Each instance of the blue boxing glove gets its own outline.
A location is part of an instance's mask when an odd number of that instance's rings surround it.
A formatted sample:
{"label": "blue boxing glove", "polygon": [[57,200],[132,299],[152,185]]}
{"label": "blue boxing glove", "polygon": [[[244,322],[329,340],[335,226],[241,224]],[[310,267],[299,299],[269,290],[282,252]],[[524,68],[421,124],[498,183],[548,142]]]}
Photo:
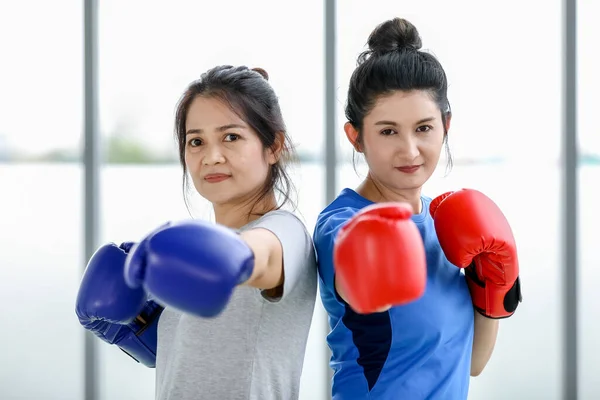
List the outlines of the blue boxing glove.
{"label": "blue boxing glove", "polygon": [[89,261],[81,282],[76,302],[76,313],[82,326],[93,333],[107,343],[116,345],[135,360],[151,368],[155,367],[157,340],[157,324],[163,308],[153,301],[149,301],[143,289],[132,289],[126,285],[123,274],[127,254],[134,243],[125,243],[120,246],[112,243],[103,246],[96,251]]}
{"label": "blue boxing glove", "polygon": [[220,314],[227,305],[235,287],[249,279],[254,269],[254,254],[247,244],[232,230],[223,226],[196,220],[188,220],[180,222],[166,224],[147,236],[131,250],[125,265],[125,280],[131,288],[143,287],[160,302],[185,312],[202,317],[214,317]]}

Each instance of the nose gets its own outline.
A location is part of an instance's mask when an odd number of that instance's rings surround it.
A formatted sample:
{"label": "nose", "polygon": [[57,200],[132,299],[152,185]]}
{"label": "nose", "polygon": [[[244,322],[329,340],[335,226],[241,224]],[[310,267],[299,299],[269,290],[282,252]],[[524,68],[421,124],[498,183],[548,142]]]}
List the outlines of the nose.
{"label": "nose", "polygon": [[225,158],[220,148],[220,146],[216,145],[207,145],[205,148],[205,152],[202,161],[202,165],[214,165],[221,164],[225,162]]}
{"label": "nose", "polygon": [[418,141],[411,135],[406,135],[400,144],[398,152],[402,159],[406,160],[406,162],[410,162],[416,159],[420,154],[418,145]]}

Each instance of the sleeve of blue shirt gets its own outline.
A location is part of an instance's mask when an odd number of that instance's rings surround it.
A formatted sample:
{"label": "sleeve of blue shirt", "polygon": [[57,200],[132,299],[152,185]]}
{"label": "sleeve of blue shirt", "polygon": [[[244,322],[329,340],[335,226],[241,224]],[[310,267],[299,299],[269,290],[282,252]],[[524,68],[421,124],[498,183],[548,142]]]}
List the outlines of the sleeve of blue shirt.
{"label": "sleeve of blue shirt", "polygon": [[313,238],[318,257],[319,275],[321,282],[330,293],[335,296],[333,252],[335,240],[339,231],[359,210],[351,207],[344,207],[321,214],[317,222]]}

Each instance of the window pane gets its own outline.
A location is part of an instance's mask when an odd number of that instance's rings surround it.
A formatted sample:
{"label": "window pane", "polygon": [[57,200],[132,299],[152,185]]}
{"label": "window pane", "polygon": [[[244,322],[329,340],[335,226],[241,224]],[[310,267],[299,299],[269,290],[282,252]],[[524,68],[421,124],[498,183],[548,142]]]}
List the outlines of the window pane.
{"label": "window pane", "polygon": [[[559,191],[560,173],[558,161],[560,145],[561,68],[560,61],[561,4],[557,1],[542,1],[489,3],[470,1],[377,1],[377,6],[365,7],[361,0],[338,2],[338,123],[339,143],[345,158],[338,167],[339,188],[356,186],[366,175],[364,162],[358,162],[358,175],[353,171],[351,147],[343,132],[344,115],[343,110],[349,80],[359,53],[364,50],[369,34],[380,23],[395,16],[406,18],[416,26],[423,40],[423,48],[432,51],[442,63],[449,78],[449,95],[453,116],[449,139],[455,166],[448,176],[444,177],[446,160],[442,159],[436,173],[425,186],[423,194],[434,198],[446,191],[467,187],[483,191],[499,205],[510,222],[518,244],[524,301],[512,318],[501,321],[498,341],[492,358],[481,376],[471,379],[470,399],[503,400],[509,398],[531,398],[558,399],[560,394],[560,329],[559,298],[560,258]],[[541,10],[547,15],[540,19]]]}
{"label": "window pane", "polygon": [[[0,399],[17,399],[80,400],[83,396],[83,345],[84,333],[75,314],[75,299],[84,263],[83,247],[82,170],[80,163],[59,162],[78,158],[80,148],[82,117],[82,2],[50,2],[38,0],[26,2],[0,2],[0,43],[2,62],[0,77],[0,163],[0,263],[0,308],[2,355],[0,366]],[[60,16],[59,23],[49,16]]]}
{"label": "window pane", "polygon": [[600,344],[597,339],[600,332],[595,316],[600,315],[600,298],[597,285],[598,267],[600,263],[600,256],[598,252],[598,226],[600,226],[600,195],[596,189],[600,180],[600,140],[598,135],[597,96],[600,91],[600,78],[598,74],[600,63],[597,56],[597,38],[600,32],[596,17],[600,12],[599,2],[578,1],[578,32],[578,111],[578,133],[580,157],[578,174],[579,180],[578,238],[579,242],[579,296],[578,300],[579,332],[579,369],[580,395],[582,399],[595,399],[600,397],[600,386],[597,381],[597,360],[600,353]]}
{"label": "window pane", "polygon": [[[273,0],[216,2],[174,1],[167,7],[139,0],[127,2],[108,0],[100,3],[100,101],[102,135],[107,146],[106,161],[103,173],[103,196],[102,201],[103,241],[137,240],[166,220],[190,217],[183,201],[181,178],[173,136],[174,109],[177,101],[188,84],[206,70],[220,64],[243,65],[266,68],[271,83],[279,97],[286,124],[303,162],[292,174],[298,190],[300,211],[311,232],[318,213],[324,205],[323,170],[321,161],[310,161],[320,154],[323,141],[323,39],[322,0],[292,3]],[[102,398],[147,399],[154,394],[154,373],[135,363],[117,349],[102,345]],[[300,393],[303,399],[320,399],[325,391],[323,387],[326,381],[325,330],[321,303],[317,300],[317,308],[308,346]],[[212,219],[209,205],[196,195],[191,197],[193,217]],[[136,385],[126,384],[134,380]]]}

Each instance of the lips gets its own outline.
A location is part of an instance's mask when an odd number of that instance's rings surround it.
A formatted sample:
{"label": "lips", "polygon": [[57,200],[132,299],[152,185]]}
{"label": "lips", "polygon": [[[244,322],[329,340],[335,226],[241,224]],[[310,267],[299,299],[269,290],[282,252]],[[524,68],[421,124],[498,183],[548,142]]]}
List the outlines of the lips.
{"label": "lips", "polygon": [[412,166],[408,166],[396,167],[397,170],[404,173],[413,173],[417,171],[420,167],[420,165],[410,165]]}
{"label": "lips", "polygon": [[204,177],[204,180],[210,183],[216,183],[221,182],[231,177],[230,175],[226,174],[209,174]]}

